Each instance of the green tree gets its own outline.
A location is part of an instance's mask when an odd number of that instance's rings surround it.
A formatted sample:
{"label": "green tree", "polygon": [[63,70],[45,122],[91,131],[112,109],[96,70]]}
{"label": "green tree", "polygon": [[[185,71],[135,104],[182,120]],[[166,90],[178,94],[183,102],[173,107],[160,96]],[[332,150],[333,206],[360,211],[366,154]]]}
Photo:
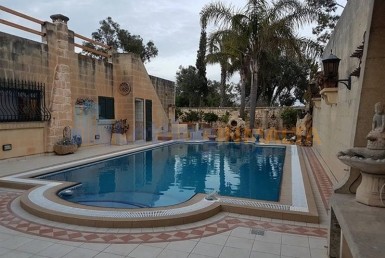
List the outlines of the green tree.
{"label": "green tree", "polygon": [[[119,24],[117,22],[113,21],[111,17],[107,17],[106,19],[99,22],[100,27],[97,31],[92,33],[92,39],[103,44],[110,46],[113,50],[123,52],[128,52],[133,53],[139,55],[143,62],[149,62],[150,60],[158,55],[158,50],[152,41],[148,41],[145,45],[140,35],[135,35],[131,34],[128,30],[121,29]],[[94,49],[100,52],[107,53],[106,49],[95,44],[88,42],[83,42],[83,45],[89,48]],[[97,55],[83,49],[83,53],[96,57],[98,57]]]}
{"label": "green tree", "polygon": [[260,81],[260,94],[259,99],[263,99],[267,105],[278,105],[292,106],[296,100],[304,103],[303,95],[308,86],[309,66],[309,60],[302,58],[295,58],[288,56],[280,56],[276,57],[270,56],[261,60],[261,67],[259,75]]}
{"label": "green tree", "polygon": [[327,42],[330,38],[331,33],[333,30],[340,16],[336,14],[337,6],[339,6],[335,0],[306,0],[307,5],[311,8],[317,12],[318,16],[316,24],[312,29],[312,33],[317,36],[317,41],[319,45],[321,52],[323,47]]}
{"label": "green tree", "polygon": [[[221,101],[222,95],[221,91],[222,89],[222,84],[217,81],[213,80],[213,81],[209,80],[208,83],[208,94],[205,100],[206,105],[210,107],[219,107],[222,100]],[[231,107],[235,105],[236,99],[236,94],[234,93],[236,86],[232,83],[228,83],[230,84],[225,84],[224,89],[225,92],[224,101],[225,102],[227,107]]]}
{"label": "green tree", "polygon": [[290,107],[288,107],[284,109],[281,114],[281,117],[283,121],[284,126],[289,129],[290,128],[292,128],[296,126],[297,117],[298,115],[298,111]]}
{"label": "green tree", "polygon": [[196,68],[190,65],[189,67],[185,68],[180,66],[176,74],[176,105],[179,106],[197,107],[203,104],[202,97],[203,99],[203,92],[201,91],[200,84],[201,81]]}
{"label": "green tree", "polygon": [[261,60],[264,55],[300,55],[303,45],[307,42],[297,37],[294,28],[305,22],[309,22],[315,19],[316,13],[296,0],[279,0],[272,7],[264,0],[248,0],[244,8],[236,12],[232,6],[226,8],[221,2],[206,5],[201,12],[201,19],[206,23],[211,21],[223,28],[232,29],[240,32],[238,41],[241,48],[240,50],[244,55],[249,57],[250,79],[250,128],[254,127],[257,96],[259,83],[258,78]]}
{"label": "green tree", "polygon": [[207,93],[208,89],[206,73],[206,64],[205,60],[206,50],[207,34],[205,28],[202,28],[201,31],[200,41],[199,44],[199,48],[197,52],[197,57],[196,64],[197,72],[199,80],[199,86],[200,92],[202,92],[205,96]]}

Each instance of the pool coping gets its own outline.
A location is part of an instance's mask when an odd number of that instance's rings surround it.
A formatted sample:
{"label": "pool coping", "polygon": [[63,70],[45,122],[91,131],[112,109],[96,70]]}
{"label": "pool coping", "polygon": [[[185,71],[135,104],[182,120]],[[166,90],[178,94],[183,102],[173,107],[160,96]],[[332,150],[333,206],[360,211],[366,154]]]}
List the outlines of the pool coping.
{"label": "pool coping", "polygon": [[[285,162],[290,160],[291,180],[291,188],[299,191],[305,199],[301,199],[299,195],[292,197],[293,205],[271,202],[220,196],[215,200],[210,201],[205,199],[206,194],[198,194],[188,201],[181,204],[167,207],[139,209],[117,209],[94,207],[71,203],[61,199],[56,195],[58,191],[73,184],[68,183],[31,179],[30,177],[109,158],[144,150],[149,148],[172,144],[182,141],[169,141],[139,147],[77,161],[69,163],[22,173],[1,178],[0,184],[27,189],[20,199],[20,204],[24,209],[33,214],[46,219],[78,225],[98,227],[154,227],[184,224],[194,222],[208,218],[222,211],[227,211],[242,214],[313,223],[318,223],[318,214],[307,174],[306,167],[303,163],[303,158],[296,146],[287,144]],[[298,187],[298,177],[302,172],[303,184]],[[289,165],[285,164],[284,169],[288,169]],[[278,146],[274,145],[260,145],[262,146]],[[194,143],[201,143],[195,140]],[[297,155],[297,159],[292,158]]]}

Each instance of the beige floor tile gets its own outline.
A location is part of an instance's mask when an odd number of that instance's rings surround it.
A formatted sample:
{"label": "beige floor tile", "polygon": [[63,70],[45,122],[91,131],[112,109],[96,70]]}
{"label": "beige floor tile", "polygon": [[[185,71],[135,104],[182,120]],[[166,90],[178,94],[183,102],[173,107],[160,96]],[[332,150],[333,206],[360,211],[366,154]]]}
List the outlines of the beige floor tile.
{"label": "beige floor tile", "polygon": [[72,246],[57,244],[58,243],[51,245],[47,248],[43,250],[36,255],[38,255],[55,258],[57,257],[61,257],[65,255],[74,249],[76,248]]}
{"label": "beige floor tile", "polygon": [[159,258],[187,258],[189,256],[189,252],[177,251],[175,250],[165,249],[156,257]]}
{"label": "beige floor tile", "polygon": [[298,246],[286,245],[282,245],[281,248],[281,254],[285,255],[285,256],[301,258],[310,258],[310,252],[309,248]]}
{"label": "beige floor tile", "polygon": [[194,248],[197,244],[197,242],[195,241],[189,240],[186,240],[182,241],[171,242],[167,245],[166,249],[174,250],[179,251],[189,252],[190,253]]}
{"label": "beige floor tile", "polygon": [[124,258],[128,256],[124,256],[110,253],[108,253],[102,252],[98,254],[93,258]]}
{"label": "beige floor tile", "polygon": [[3,241],[0,242],[0,247],[3,247],[9,249],[16,249],[21,246],[33,240],[33,239],[27,237],[14,235],[10,237],[7,234],[7,239]]}
{"label": "beige floor tile", "polygon": [[281,256],[273,254],[252,251],[250,255],[250,258],[280,258]]}
{"label": "beige floor tile", "polygon": [[310,248],[315,248],[324,249],[327,245],[327,239],[325,238],[313,237],[309,237],[309,244]]}
{"label": "beige floor tile", "polygon": [[99,251],[83,248],[78,247],[66,254],[63,258],[91,258],[98,254],[99,252]]}
{"label": "beige floor tile", "polygon": [[271,243],[265,242],[255,241],[253,247],[252,246],[252,251],[253,251],[272,254],[276,255],[280,255],[281,253],[281,245],[277,243]]}
{"label": "beige floor tile", "polygon": [[253,239],[241,238],[239,237],[229,236],[225,245],[225,246],[230,247],[243,249],[250,250],[252,249],[254,241]]}
{"label": "beige floor tile", "polygon": [[54,244],[53,242],[41,240],[39,239],[35,239],[33,240],[28,242],[22,245],[16,249],[18,251],[25,252],[33,254],[36,254],[40,252],[45,249]]}
{"label": "beige floor tile", "polygon": [[67,241],[60,240],[54,239],[40,238],[36,238],[43,241],[48,241],[54,243],[65,245],[69,246],[78,247],[84,244],[83,242]]}
{"label": "beige floor tile", "polygon": [[[6,253],[11,251],[12,250],[2,247],[0,247],[0,255],[2,255]],[[17,251],[19,251],[18,249]]]}
{"label": "beige floor tile", "polygon": [[309,241],[307,236],[294,235],[290,234],[283,234],[282,237],[282,244],[287,245],[299,246],[304,247],[309,247]]}
{"label": "beige floor tile", "polygon": [[194,249],[193,248],[192,253],[197,254],[214,257],[218,257],[220,254],[223,248],[223,246],[221,245],[217,245],[208,243],[198,242]]}
{"label": "beige floor tile", "polygon": [[269,231],[265,231],[265,234],[263,236],[259,235],[256,235],[255,237],[255,241],[266,242],[270,243],[274,243],[281,244],[282,238],[282,233],[273,232]]}
{"label": "beige floor tile", "polygon": [[311,257],[314,258],[326,258],[328,257],[327,252],[327,248],[321,248],[323,249],[315,248],[310,248]]}
{"label": "beige floor tile", "polygon": [[103,251],[112,244],[98,243],[84,243],[80,246],[83,248],[89,249],[101,252],[102,251]]}
{"label": "beige floor tile", "polygon": [[112,244],[102,251],[105,253],[126,256],[136,248],[139,244]]}
{"label": "beige floor tile", "polygon": [[230,247],[225,246],[222,250],[222,251],[219,257],[222,258],[238,258],[249,257],[251,251],[248,249],[242,249],[238,248]]}
{"label": "beige floor tile", "polygon": [[1,258],[29,258],[31,257],[31,253],[28,253],[15,250],[13,250],[11,251],[6,253],[2,255],[1,254]]}
{"label": "beige floor tile", "polygon": [[255,239],[255,234],[252,234],[250,228],[238,227],[231,231],[230,236],[243,238],[250,239]]}
{"label": "beige floor tile", "polygon": [[199,254],[192,253],[187,257],[190,258],[214,258],[211,256],[201,255]]}
{"label": "beige floor tile", "polygon": [[226,242],[229,237],[228,235],[214,235],[212,236],[201,238],[199,242],[209,243],[214,244],[221,245],[225,245]]}
{"label": "beige floor tile", "polygon": [[140,245],[149,246],[156,247],[164,249],[169,243],[170,242],[158,242],[154,243],[144,243]]}
{"label": "beige floor tile", "polygon": [[140,245],[134,249],[129,255],[129,257],[142,258],[149,258],[156,257],[164,250],[161,248],[156,247],[141,245]]}

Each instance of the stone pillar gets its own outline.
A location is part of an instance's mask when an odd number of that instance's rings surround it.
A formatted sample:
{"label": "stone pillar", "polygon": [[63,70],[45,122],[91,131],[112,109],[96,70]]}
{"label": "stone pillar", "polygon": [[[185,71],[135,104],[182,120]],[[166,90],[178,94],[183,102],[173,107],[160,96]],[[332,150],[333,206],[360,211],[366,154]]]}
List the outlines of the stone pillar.
{"label": "stone pillar", "polygon": [[263,111],[262,120],[262,129],[268,129],[268,114],[269,110],[268,109],[264,109]]}
{"label": "stone pillar", "polygon": [[60,14],[50,16],[52,20],[53,24],[49,23],[45,24],[43,29],[46,33],[46,40],[49,51],[49,63],[50,68],[48,76],[51,80],[53,84],[49,85],[50,93],[48,100],[49,104],[48,104],[51,114],[51,122],[50,120],[47,136],[47,149],[49,152],[53,150],[53,146],[62,136],[64,127],[68,126],[72,127],[73,123],[73,119],[71,97],[71,89],[69,59],[68,29],[67,24],[69,18]]}

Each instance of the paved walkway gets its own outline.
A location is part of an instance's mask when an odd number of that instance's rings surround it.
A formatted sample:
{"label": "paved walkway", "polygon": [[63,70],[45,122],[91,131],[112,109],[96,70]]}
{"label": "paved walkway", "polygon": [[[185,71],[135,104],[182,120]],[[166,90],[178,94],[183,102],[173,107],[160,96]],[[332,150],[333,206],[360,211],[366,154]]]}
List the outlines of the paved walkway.
{"label": "paved walkway", "polygon": [[[329,193],[325,189],[328,185],[317,183],[315,177],[311,175],[311,179],[321,220],[321,224],[316,224],[270,219],[222,212],[211,218],[195,223],[171,227],[122,229],[82,227],[49,221],[36,217],[26,212],[20,207],[18,199],[22,192],[17,190],[0,188],[0,257],[112,257],[142,257],[146,258],[155,257],[189,257],[193,258],[204,257],[259,257],[264,258],[277,257],[302,257],[323,258],[327,257],[326,252],[327,217],[324,205],[325,199]],[[0,170],[2,176],[30,170],[102,154],[126,149],[128,146],[108,146],[93,148],[83,148],[74,155],[62,156],[39,156],[0,162]],[[322,187],[321,192],[323,197],[317,192],[318,187]],[[322,169],[314,172],[322,174]],[[308,162],[314,164],[314,160]]]}

